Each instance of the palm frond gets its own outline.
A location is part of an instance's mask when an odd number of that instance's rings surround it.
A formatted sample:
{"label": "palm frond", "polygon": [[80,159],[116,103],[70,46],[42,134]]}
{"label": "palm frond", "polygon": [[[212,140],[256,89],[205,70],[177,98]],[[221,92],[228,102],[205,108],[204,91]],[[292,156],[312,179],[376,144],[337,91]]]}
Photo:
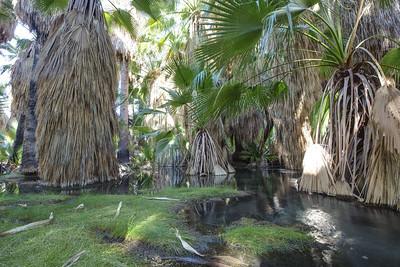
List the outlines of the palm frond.
{"label": "palm frond", "polygon": [[400,79],[400,48],[393,48],[385,54],[381,61],[381,65],[385,73],[388,77],[394,77],[398,82]]}
{"label": "palm frond", "polygon": [[67,8],[68,4],[68,0],[34,0],[35,4],[35,7],[39,10],[44,13],[50,14],[54,12],[61,11],[65,10]]}
{"label": "palm frond", "polygon": [[110,12],[104,12],[105,19],[107,24],[108,28],[117,27],[123,30],[129,34],[132,39],[136,39],[137,37],[137,26],[135,21],[130,12],[127,11],[119,8],[117,8]]}
{"label": "palm frond", "polygon": [[158,20],[162,10],[165,9],[169,10],[174,9],[176,2],[175,0],[132,0],[132,5],[137,9],[145,13],[155,20]]}
{"label": "palm frond", "polygon": [[262,112],[270,105],[276,101],[284,97],[288,89],[284,82],[277,82],[267,86],[257,86],[249,87],[241,83],[228,83],[219,88],[214,89],[204,94],[200,94],[195,98],[192,109],[192,115],[194,119],[199,125],[203,125],[209,121],[217,118],[222,115],[226,118],[231,118],[247,112],[251,110],[258,110]]}
{"label": "palm frond", "polygon": [[208,62],[213,69],[218,69],[225,65],[233,59],[236,58],[243,60],[254,50],[261,38],[263,31],[263,19],[276,9],[280,1],[230,1],[217,0],[205,2],[210,7],[205,16],[202,17],[202,25],[206,30],[205,36],[207,40],[202,44],[196,52],[196,57],[202,61]]}

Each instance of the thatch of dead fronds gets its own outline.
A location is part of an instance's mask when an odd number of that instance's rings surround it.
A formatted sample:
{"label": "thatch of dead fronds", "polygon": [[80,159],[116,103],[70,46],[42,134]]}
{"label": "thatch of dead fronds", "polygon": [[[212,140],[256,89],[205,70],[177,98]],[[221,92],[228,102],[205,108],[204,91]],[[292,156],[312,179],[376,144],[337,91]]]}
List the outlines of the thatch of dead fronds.
{"label": "thatch of dead fronds", "polygon": [[117,84],[117,73],[115,57],[111,41],[104,26],[103,11],[100,1],[96,0],[71,0],[62,25],[48,40],[43,48],[38,65],[38,102],[37,109],[38,125],[36,134],[39,159],[39,170],[45,182],[52,185],[65,187],[75,185],[83,185],[115,179],[118,173],[118,167],[114,151],[113,138],[117,132],[117,122],[115,113],[113,109]]}
{"label": "thatch of dead fronds", "polygon": [[33,60],[34,54],[33,47],[30,47],[20,53],[18,59],[14,64],[12,68],[11,76],[12,96],[13,96],[11,108],[12,116],[14,116],[18,119],[25,111],[27,107],[29,92],[30,80],[31,82],[33,64],[34,58]]}
{"label": "thatch of dead fronds", "polygon": [[[313,105],[321,93],[321,79],[317,70],[310,68],[301,68],[294,71],[289,75],[285,77],[285,81],[290,89],[286,98],[271,105],[269,109],[269,113],[273,120],[275,129],[277,134],[276,139],[275,150],[281,160],[287,168],[296,169],[301,169],[302,160],[307,147],[312,144],[311,129],[308,117]],[[283,49],[282,44],[287,44],[286,51],[284,58],[275,57],[272,66],[278,66],[285,62],[294,62],[291,64],[286,64],[274,69],[271,75],[276,75],[282,73],[286,73],[299,67],[299,63],[294,63],[300,59],[312,59],[317,55],[311,51],[319,50],[317,45],[302,35],[296,35],[294,44],[292,39],[288,40],[286,37],[274,36],[270,39],[269,43],[271,51],[280,51]]]}
{"label": "thatch of dead fronds", "polygon": [[385,145],[385,150],[393,154],[395,153],[400,154],[400,91],[393,86],[393,84],[389,84],[382,87],[378,90],[376,95],[372,112],[372,121],[377,129],[377,131],[384,135],[386,140]]}
{"label": "thatch of dead fronds", "polygon": [[368,161],[371,151],[372,133],[368,125],[368,121],[372,111],[372,104],[374,101],[374,97],[380,82],[376,78],[376,74],[372,72],[368,65],[365,68],[361,67],[356,71],[351,70],[339,71],[334,74],[328,82],[324,92],[330,96],[330,119],[328,127],[329,136],[328,141],[329,152],[332,156],[333,162],[333,174],[336,179],[343,182],[348,181],[351,185],[351,192],[359,191],[357,185],[361,179],[367,176],[368,166]]}
{"label": "thatch of dead fronds", "polygon": [[374,142],[374,150],[371,156],[369,173],[363,191],[364,201],[369,204],[378,205],[384,205],[394,207],[400,204],[400,169],[399,167],[400,157],[397,153],[393,154],[389,152],[385,149],[386,145],[386,138],[381,136],[380,137],[376,136],[377,139]]}
{"label": "thatch of dead fronds", "polygon": [[135,48],[135,43],[127,33],[125,33],[118,29],[114,29],[111,34],[111,40],[118,59],[120,61],[124,60],[129,61],[131,60],[134,54]]}
{"label": "thatch of dead fronds", "polygon": [[[400,36],[400,16],[397,15],[400,13],[400,1],[398,0],[390,1],[389,6],[383,6],[376,0],[366,0],[365,5],[366,9],[360,23],[357,33],[356,42],[360,42],[368,38],[370,39],[363,44],[363,47],[372,52],[375,57],[379,60],[383,57],[389,49],[397,45],[383,36],[399,40]],[[351,0],[340,1],[338,13],[341,15],[335,17],[341,19],[343,29],[346,36],[348,36],[354,27],[357,15],[357,8],[359,1]],[[381,38],[369,38],[372,36],[378,36]],[[365,55],[360,55],[359,53],[358,57],[365,57]]]}
{"label": "thatch of dead fronds", "polygon": [[303,163],[303,173],[299,183],[299,190],[311,193],[316,193],[335,194],[336,192],[334,187],[335,183],[330,170],[331,166],[331,158],[328,152],[322,145],[318,144],[313,144],[307,148],[304,156]]}
{"label": "thatch of dead fronds", "polygon": [[190,159],[188,163],[187,174],[192,175],[199,175],[203,176],[212,175],[226,175],[229,173],[234,172],[234,170],[230,165],[224,158],[221,150],[215,142],[207,130],[200,130],[195,137],[192,146],[190,154]]}
{"label": "thatch of dead fronds", "polygon": [[229,119],[226,124],[226,132],[230,135],[236,137],[236,140],[240,140],[243,144],[249,144],[259,139],[260,135],[266,128],[270,126],[269,123],[270,123],[267,117],[265,112],[263,112],[258,109],[254,109]]}
{"label": "thatch of dead fronds", "polygon": [[13,7],[12,0],[0,0],[0,43],[4,43],[11,40],[14,35],[14,31],[16,26],[16,19],[15,15],[13,11]]}
{"label": "thatch of dead fronds", "polygon": [[400,91],[393,86],[390,82],[378,90],[375,99],[371,119],[374,130],[373,152],[370,158],[369,165],[369,170],[364,190],[365,200],[366,203],[396,207],[400,204],[400,170],[399,166],[400,158]]}

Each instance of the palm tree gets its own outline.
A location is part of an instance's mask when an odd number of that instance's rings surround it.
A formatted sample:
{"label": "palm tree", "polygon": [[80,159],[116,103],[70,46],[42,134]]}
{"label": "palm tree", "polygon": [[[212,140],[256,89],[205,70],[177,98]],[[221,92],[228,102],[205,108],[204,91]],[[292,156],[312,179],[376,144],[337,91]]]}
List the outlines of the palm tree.
{"label": "palm tree", "polygon": [[20,148],[23,144],[25,128],[25,112],[27,109],[28,97],[29,95],[30,79],[33,67],[33,52],[32,47],[28,47],[23,50],[18,54],[18,58],[14,64],[12,68],[11,75],[11,80],[12,94],[13,98],[11,108],[12,115],[17,119],[18,123],[16,137],[14,141],[13,150],[13,154],[11,160],[15,162],[17,153]]}
{"label": "palm tree", "polygon": [[388,205],[396,208],[400,210],[400,171],[398,167],[398,163],[400,159],[400,136],[399,132],[400,126],[400,91],[394,87],[394,81],[389,81],[377,91],[371,116],[371,122],[373,130],[373,140],[372,151],[369,162],[370,167],[368,171],[368,175],[361,193],[365,198],[365,202],[375,205]]}
{"label": "palm tree", "polygon": [[12,0],[0,0],[0,43],[4,43],[12,39],[16,25],[16,17],[14,13],[13,5]]}
{"label": "palm tree", "polygon": [[112,30],[111,38],[115,50],[120,72],[119,92],[120,104],[119,102],[120,115],[119,143],[118,156],[118,160],[122,163],[128,163],[130,154],[129,151],[130,138],[129,125],[129,71],[131,60],[133,56],[134,44],[132,40],[136,38],[136,33],[133,28],[130,35],[129,34],[117,28]]}
{"label": "palm tree", "polygon": [[[208,1],[210,12],[204,16],[204,26],[207,30],[206,39],[196,53],[198,58],[207,61],[215,69],[223,68],[227,65],[237,66],[228,70],[237,78],[253,84],[262,84],[264,80],[269,80],[268,76],[275,77],[278,68],[271,70],[269,74],[265,71],[268,62],[272,65],[273,60],[282,62],[282,54],[274,55],[267,50],[273,50],[274,46],[282,52],[284,42],[273,41],[265,31],[265,21],[270,17],[277,17],[273,13],[281,8],[287,10],[295,9],[300,11],[313,4],[316,1],[294,1],[286,8],[287,1],[235,1],[229,2],[217,0],[218,1]],[[282,163],[288,168],[301,169],[301,161],[305,148],[311,139],[309,132],[303,130],[308,128],[307,116],[310,109],[309,99],[315,97],[305,89],[314,87],[307,84],[304,79],[297,79],[301,76],[306,77],[312,75],[311,79],[318,85],[318,76],[308,71],[300,70],[295,73],[287,72],[284,78],[290,89],[286,100],[278,102],[269,108],[268,113],[271,117],[277,134],[275,148]],[[307,51],[307,44],[299,41],[299,46],[306,46],[303,51]],[[292,66],[285,66],[286,70],[293,69]],[[271,39],[269,45],[265,39]],[[258,76],[257,73],[264,73]]]}
{"label": "palm tree", "polygon": [[45,182],[51,185],[66,187],[76,185],[83,185],[116,179],[118,175],[118,167],[114,151],[113,138],[117,131],[117,121],[114,107],[117,84],[117,72],[115,55],[110,38],[106,30],[102,6],[99,0],[85,0],[81,1],[71,0],[64,15],[64,22],[50,37],[43,48],[43,52],[38,65],[38,86],[39,90],[37,115],[38,123],[37,134],[40,172]]}
{"label": "palm tree", "polygon": [[[19,19],[28,26],[31,31],[35,34],[35,40],[27,50],[23,53],[14,70],[18,69],[18,64],[25,64],[24,75],[27,76],[18,77],[16,71],[12,77],[14,81],[13,93],[16,93],[15,98],[20,104],[16,106],[25,109],[17,111],[20,113],[19,120],[19,124],[17,132],[23,132],[23,151],[20,171],[25,174],[36,174],[38,167],[37,160],[36,139],[35,134],[37,123],[35,112],[37,99],[37,95],[36,76],[34,75],[40,51],[50,32],[53,26],[55,29],[61,20],[57,14],[51,15],[46,15],[36,8],[34,2],[30,0],[19,0],[15,7],[15,11]],[[23,99],[19,97],[21,92],[25,92],[25,96]],[[25,79],[19,83],[18,79]]]}
{"label": "palm tree", "polygon": [[216,79],[217,75],[198,63],[190,63],[186,58],[177,58],[172,60],[167,69],[175,85],[175,90],[167,90],[169,97],[168,101],[164,106],[168,107],[172,113],[185,107],[188,112],[187,116],[190,120],[190,124],[196,134],[193,140],[190,140],[191,146],[187,172],[192,175],[225,174],[234,171],[225,157],[223,156],[223,152],[218,141],[226,134],[225,131],[221,118],[228,120],[252,110],[263,111],[283,95],[286,87],[279,83],[266,86],[249,86],[233,81],[224,81]]}
{"label": "palm tree", "polygon": [[[373,103],[378,104],[374,96],[383,88],[388,87],[381,66],[377,63],[394,44],[387,40],[398,39],[397,29],[385,30],[380,21],[390,22],[385,18],[394,17],[391,23],[398,19],[395,13],[399,8],[398,1],[322,1],[318,7],[309,9],[319,1],[260,1],[235,1],[228,3],[216,0],[211,3],[213,10],[208,17],[208,23],[215,26],[209,29],[209,38],[198,51],[198,57],[209,61],[212,67],[218,68],[233,61],[240,62],[248,68],[252,61],[248,61],[248,55],[254,55],[256,49],[257,61],[264,65],[251,77],[265,81],[275,77],[286,80],[293,92],[283,106],[273,107],[278,139],[286,142],[300,135],[299,130],[294,130],[290,125],[301,126],[306,129],[307,117],[313,103],[323,91],[321,102],[328,104],[328,108],[323,108],[324,118],[328,109],[329,119],[327,134],[317,139],[327,144],[327,149],[319,147],[317,155],[328,155],[331,160],[321,161],[321,170],[332,167],[323,177],[327,180],[326,193],[333,188],[335,194],[346,195],[362,195],[362,188],[369,188],[368,193],[373,189],[378,176],[382,171],[394,180],[399,179],[392,167],[394,160],[384,161],[380,148],[372,142],[377,139],[369,120],[373,112]],[[397,55],[397,51],[393,51],[386,58],[388,67],[397,66],[394,59]],[[281,122],[282,126],[280,130],[277,114],[284,118],[285,115],[296,122],[288,125]],[[371,150],[375,155],[375,163],[371,165]],[[381,180],[379,186],[386,188],[387,182]],[[393,205],[393,201],[386,200],[379,203]],[[296,135],[286,135],[283,127]],[[392,9],[384,9],[384,5],[392,4]],[[226,49],[227,44],[238,49]],[[326,84],[324,90],[317,90],[322,87],[322,83]],[[296,109],[284,107],[292,104]],[[388,190],[379,190],[383,195]],[[363,186],[367,180],[370,186]],[[297,147],[290,144],[292,150]],[[388,194],[396,198],[397,194]],[[388,36],[378,36],[383,33]],[[301,182],[307,182],[305,177]],[[296,156],[297,160],[302,157]]]}

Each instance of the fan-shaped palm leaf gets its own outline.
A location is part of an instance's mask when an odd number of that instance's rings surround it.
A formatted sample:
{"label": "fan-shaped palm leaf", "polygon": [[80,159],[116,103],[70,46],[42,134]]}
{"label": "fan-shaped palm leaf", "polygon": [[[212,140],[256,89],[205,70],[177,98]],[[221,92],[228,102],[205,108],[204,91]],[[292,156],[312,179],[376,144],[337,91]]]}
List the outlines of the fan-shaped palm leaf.
{"label": "fan-shaped palm leaf", "polygon": [[209,10],[202,19],[204,21],[202,26],[207,29],[205,36],[207,39],[200,47],[196,53],[197,58],[210,63],[213,69],[217,69],[223,66],[235,57],[239,57],[242,60],[252,52],[260,40],[263,32],[263,19],[276,9],[280,1],[230,1],[216,0],[214,1],[208,1]]}

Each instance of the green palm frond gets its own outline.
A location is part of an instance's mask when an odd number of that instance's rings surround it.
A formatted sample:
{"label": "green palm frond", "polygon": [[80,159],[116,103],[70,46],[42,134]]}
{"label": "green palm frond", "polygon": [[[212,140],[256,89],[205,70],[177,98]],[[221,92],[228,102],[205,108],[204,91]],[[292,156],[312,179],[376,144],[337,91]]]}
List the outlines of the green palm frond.
{"label": "green palm frond", "polygon": [[166,71],[167,73],[172,79],[176,87],[181,90],[185,90],[186,88],[191,87],[192,83],[196,76],[196,71],[193,67],[193,65],[191,66],[188,60],[184,58],[180,58],[176,59],[175,58],[171,60],[171,61],[166,67]]}
{"label": "green palm frond", "polygon": [[132,0],[132,5],[137,9],[143,12],[144,12],[150,16],[155,19],[157,19],[159,15],[159,11],[152,6],[151,2],[153,1],[149,0]]}
{"label": "green palm frond", "polygon": [[286,93],[288,89],[284,82],[275,82],[277,83],[272,83],[268,86],[261,86],[261,85],[249,87],[239,83],[228,84],[223,86],[218,93],[213,104],[213,108],[215,116],[223,115],[227,117],[234,117],[253,109],[265,110],[269,105],[283,97]]}
{"label": "green palm frond", "polygon": [[282,1],[230,1],[217,0],[205,2],[209,7],[207,15],[203,16],[203,27],[207,29],[205,36],[207,39],[196,52],[197,58],[210,64],[213,69],[218,69],[225,65],[233,59],[237,57],[243,60],[253,51],[259,42],[263,32],[264,22],[264,18],[274,11],[278,7]]}
{"label": "green palm frond", "polygon": [[189,90],[182,90],[164,89],[168,94],[168,99],[165,104],[160,107],[163,108],[167,108],[173,114],[175,114],[177,110],[178,109],[185,106],[185,105],[189,105],[193,101],[192,92]]}
{"label": "green palm frond", "polygon": [[394,4],[396,3],[396,0],[378,0],[379,3],[381,7],[385,8],[389,8]]}
{"label": "green palm frond", "polygon": [[310,120],[312,132],[313,132],[314,140],[317,143],[321,143],[327,131],[328,126],[329,122],[330,106],[330,100],[329,95],[324,94],[321,98],[317,101],[312,109],[310,116]]}
{"label": "green palm frond", "polygon": [[68,0],[34,0],[36,8],[45,13],[52,13],[56,11],[61,11],[66,9],[68,5]]}
{"label": "green palm frond", "polygon": [[119,8],[117,8],[110,12],[104,12],[105,19],[108,27],[110,28],[115,27],[117,27],[125,31],[129,34],[132,39],[136,39],[137,35],[137,26],[135,21],[130,12],[127,11]]}
{"label": "green palm frond", "polygon": [[195,121],[199,128],[204,127],[209,121],[214,120],[220,117],[230,118],[238,116],[251,110],[258,110],[262,111],[276,101],[282,98],[286,95],[288,88],[284,82],[278,82],[272,83],[268,86],[261,86],[261,85],[249,87],[241,83],[230,82],[218,88],[215,88],[205,93],[201,93],[196,96],[190,109],[192,120]]}
{"label": "green palm frond", "polygon": [[172,10],[175,8],[176,2],[175,0],[132,0],[132,5],[137,9],[147,14],[152,18],[155,20],[158,20],[160,16],[162,10]]}
{"label": "green palm frond", "polygon": [[0,22],[5,22],[10,21],[15,19],[15,16],[13,4],[12,0],[2,0],[0,4]]}
{"label": "green palm frond", "polygon": [[398,82],[400,79],[400,48],[393,48],[382,58],[381,65],[386,75],[394,77]]}
{"label": "green palm frond", "polygon": [[[113,3],[114,10],[108,12],[104,12],[104,14],[108,27],[112,27],[116,26],[121,28],[131,35],[132,38],[135,39],[137,34],[135,22],[130,12],[116,7]],[[34,0],[34,3],[37,8],[44,13],[52,13],[57,11],[61,11],[66,9],[68,5],[68,0]],[[110,0],[110,4],[112,1]]]}

